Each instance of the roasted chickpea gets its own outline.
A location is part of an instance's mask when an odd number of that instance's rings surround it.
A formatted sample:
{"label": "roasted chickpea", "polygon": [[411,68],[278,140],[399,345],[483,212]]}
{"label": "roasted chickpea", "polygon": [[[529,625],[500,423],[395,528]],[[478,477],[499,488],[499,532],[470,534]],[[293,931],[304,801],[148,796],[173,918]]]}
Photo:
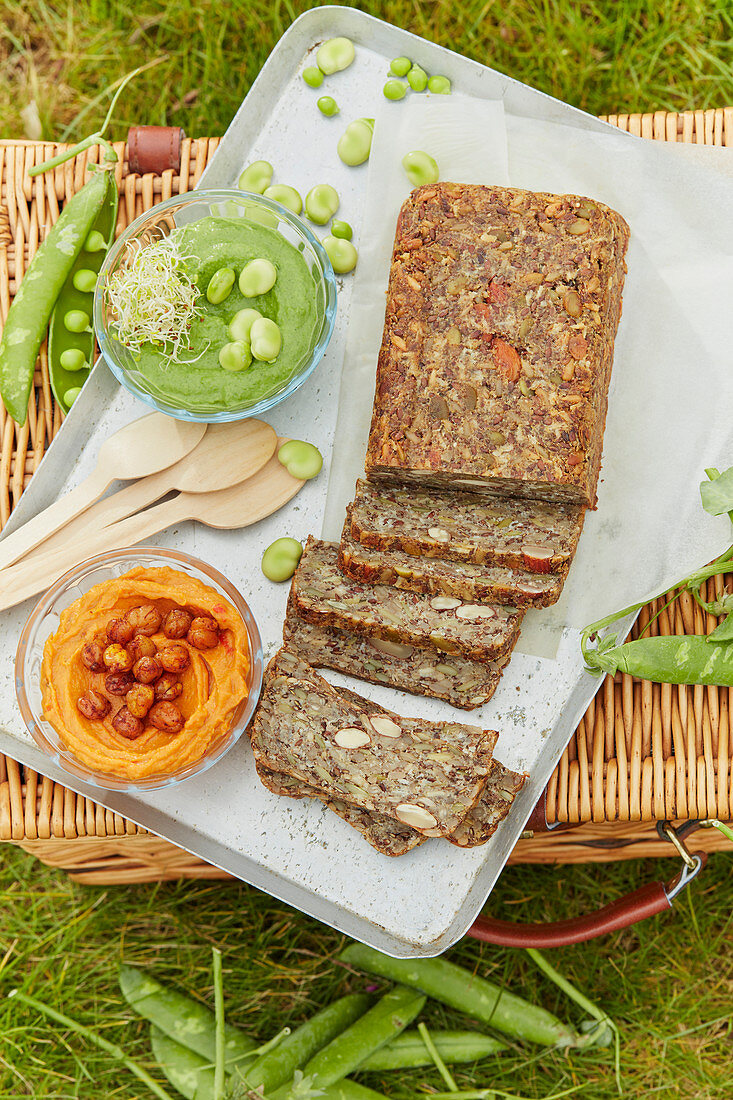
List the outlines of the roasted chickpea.
{"label": "roasted chickpea", "polygon": [[182,714],[178,707],[171,702],[162,701],[155,704],[151,709],[148,715],[149,722],[158,729],[165,732],[172,733],[176,733],[180,732],[184,724],[184,719]]}
{"label": "roasted chickpea", "polygon": [[133,667],[133,671],[135,679],[144,684],[152,683],[162,675],[163,667],[157,656],[145,656],[136,661]]}
{"label": "roasted chickpea", "polygon": [[142,634],[136,634],[126,647],[135,662],[144,657],[150,657],[154,656],[156,652],[156,648],[155,644],[150,637]]}
{"label": "roasted chickpea", "polygon": [[131,671],[127,671],[109,673],[105,679],[105,689],[108,694],[122,697],[128,693],[135,683],[135,679]]}
{"label": "roasted chickpea", "polygon": [[136,718],[141,719],[145,718],[155,699],[154,689],[151,685],[136,683],[128,692],[125,697],[126,706],[132,715]]}
{"label": "roasted chickpea", "polygon": [[125,648],[120,643],[113,643],[104,650],[103,657],[104,662],[110,672],[119,672],[128,671],[132,668],[133,662],[132,658]]}
{"label": "roasted chickpea", "polygon": [[160,628],[162,621],[162,615],[155,605],[148,603],[131,608],[127,613],[127,617],[133,628],[133,633],[150,636],[156,633]]}
{"label": "roasted chickpea", "polygon": [[138,738],[143,732],[144,728],[143,722],[132,714],[129,710],[127,706],[122,706],[112,720],[112,725],[116,732],[127,739],[134,740]]}
{"label": "roasted chickpea", "polygon": [[197,649],[202,650],[214,648],[219,644],[219,623],[214,619],[208,616],[194,617],[187,635],[187,639],[190,645]]}
{"label": "roasted chickpea", "polygon": [[173,673],[164,673],[155,684],[155,696],[157,700],[162,701],[169,702],[174,700],[180,696],[183,690],[183,686]]}
{"label": "roasted chickpea", "polygon": [[90,671],[94,673],[101,673],[107,671],[107,667],[104,661],[104,648],[97,642],[92,642],[87,644],[82,648],[81,655],[81,660],[84,666]]}
{"label": "roasted chickpea", "polygon": [[84,717],[90,720],[98,720],[104,718],[110,709],[110,702],[104,695],[96,691],[90,690],[80,697],[77,701],[77,707]]}
{"label": "roasted chickpea", "polygon": [[157,658],[165,671],[173,673],[179,673],[186,669],[190,662],[189,652],[186,646],[182,644],[174,644],[161,649],[158,653]]}
{"label": "roasted chickpea", "polygon": [[192,617],[188,612],[181,608],[173,608],[166,616],[163,622],[163,631],[166,636],[171,639],[177,639],[184,638],[189,631],[192,621]]}
{"label": "roasted chickpea", "polygon": [[111,620],[107,626],[107,634],[109,643],[117,643],[123,646],[130,642],[134,634],[134,630],[126,615],[120,618]]}

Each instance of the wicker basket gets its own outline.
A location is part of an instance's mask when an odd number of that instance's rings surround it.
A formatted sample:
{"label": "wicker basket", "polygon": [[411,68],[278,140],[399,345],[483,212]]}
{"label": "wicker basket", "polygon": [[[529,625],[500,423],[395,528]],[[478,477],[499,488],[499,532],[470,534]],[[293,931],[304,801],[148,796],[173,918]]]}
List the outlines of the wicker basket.
{"label": "wicker basket", "polygon": [[[570,832],[559,831],[519,841],[512,862],[579,862],[674,854],[674,848],[657,833],[656,821],[733,817],[731,699],[729,689],[662,686],[624,676],[608,677],[559,762],[547,789],[547,820],[552,823],[581,823]],[[83,797],[0,755],[0,839],[18,844],[49,865],[66,868],[87,883],[130,883],[182,877],[214,878],[225,874]],[[84,182],[87,159],[96,160],[95,149],[32,182],[26,170],[62,149],[46,143],[0,141],[0,314],[4,318],[17,285],[38,245],[40,227],[57,218],[60,204]],[[35,379],[35,396],[25,427],[19,428],[0,405],[0,524],[4,524],[63,419],[51,395],[44,347]],[[126,146],[116,146],[119,162],[117,177],[121,193],[118,233],[136,216],[168,197],[192,189],[218,144],[218,139],[183,140],[180,170],[141,176],[128,172]],[[607,116],[607,122],[643,138],[733,146],[733,108],[696,112]],[[651,633],[706,633],[715,622],[685,595],[655,621]],[[695,834],[695,848],[711,851],[727,846],[720,833],[712,829]],[[642,614],[635,630],[641,630],[658,609],[651,604]],[[715,578],[710,591],[721,592],[725,578]]]}

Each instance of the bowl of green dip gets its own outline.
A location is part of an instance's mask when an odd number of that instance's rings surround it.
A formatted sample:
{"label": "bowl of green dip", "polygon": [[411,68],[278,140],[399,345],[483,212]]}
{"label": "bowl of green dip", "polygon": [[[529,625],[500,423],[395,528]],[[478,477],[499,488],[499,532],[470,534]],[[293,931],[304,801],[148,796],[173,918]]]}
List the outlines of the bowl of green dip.
{"label": "bowl of green dip", "polygon": [[[106,256],[95,291],[94,326],[102,355],[120,383],[143,402],[175,418],[211,422],[229,421],[256,415],[287,398],[307,380],[322,357],[332,334],[336,313],[336,278],[324,248],[302,220],[284,207],[264,197],[235,190],[201,190],[168,199],[132,222]],[[246,329],[258,315],[269,322],[264,331],[277,334],[272,348],[258,339]],[[243,269],[255,261],[268,261],[254,265],[261,279],[239,281]]]}

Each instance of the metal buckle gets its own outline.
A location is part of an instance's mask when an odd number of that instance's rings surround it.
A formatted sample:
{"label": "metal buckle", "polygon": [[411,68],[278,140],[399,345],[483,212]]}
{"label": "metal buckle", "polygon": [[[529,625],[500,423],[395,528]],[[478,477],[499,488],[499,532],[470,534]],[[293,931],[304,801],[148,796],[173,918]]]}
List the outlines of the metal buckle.
{"label": "metal buckle", "polygon": [[683,866],[679,874],[663,886],[668,901],[671,907],[673,901],[697,876],[704,866],[702,855],[695,853],[691,853],[684,842],[684,836],[699,827],[700,822],[696,821],[687,822],[677,830],[672,826],[671,822],[665,820],[657,823],[657,831],[661,838],[669,840],[677,851],[683,861]]}

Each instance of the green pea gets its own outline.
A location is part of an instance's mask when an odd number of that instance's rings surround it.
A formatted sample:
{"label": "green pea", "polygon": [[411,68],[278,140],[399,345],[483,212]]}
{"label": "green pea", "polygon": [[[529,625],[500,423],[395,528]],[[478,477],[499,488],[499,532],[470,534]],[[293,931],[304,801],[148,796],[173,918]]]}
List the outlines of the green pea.
{"label": "green pea", "polygon": [[85,251],[93,253],[107,249],[107,242],[103,235],[97,230],[92,230],[85,239],[84,246]]}
{"label": "green pea", "polygon": [[317,101],[317,105],[322,114],[327,117],[333,117],[339,113],[339,109],[335,99],[329,96],[322,96]]}
{"label": "green pea", "polygon": [[293,477],[303,480],[308,480],[316,477],[322,468],[323,458],[319,450],[311,443],[299,440],[290,440],[279,448],[277,455],[279,461]]}
{"label": "green pea", "polygon": [[365,119],[357,119],[349,124],[337,144],[337,153],[344,164],[351,166],[357,166],[368,160],[370,154],[373,135],[373,126]]}
{"label": "green pea", "polygon": [[302,208],[302,199],[298,191],[294,188],[290,186],[280,184],[276,184],[267,188],[264,193],[264,196],[278,202],[297,215],[301,214]]}
{"label": "green pea", "polygon": [[91,331],[90,324],[90,316],[85,312],[81,310],[69,310],[64,317],[64,324],[68,331],[76,333],[87,332]]}
{"label": "green pea", "polygon": [[251,308],[246,308],[238,311],[234,316],[228,327],[228,332],[233,341],[250,342],[250,335],[252,326],[255,321],[262,317],[261,311]]}
{"label": "green pea", "polygon": [[406,76],[412,67],[412,63],[409,58],[402,56],[392,60],[390,66],[390,72],[393,76],[402,78]]}
{"label": "green pea", "polygon": [[239,372],[249,367],[252,361],[252,353],[249,344],[243,341],[238,340],[226,344],[221,347],[218,356],[219,363],[222,368],[230,372]]}
{"label": "green pea", "polygon": [[334,219],[331,224],[331,233],[334,237],[350,241],[353,236],[353,231],[351,226],[348,222],[336,219]]}
{"label": "green pea", "polygon": [[305,211],[308,218],[317,225],[325,225],[337,211],[339,207],[339,196],[335,189],[327,184],[321,184],[313,187],[306,196],[305,203]]}
{"label": "green pea", "polygon": [[83,293],[89,293],[93,291],[95,287],[97,279],[97,273],[90,269],[81,268],[74,273],[72,280],[72,284],[75,289]]}
{"label": "green pea", "polygon": [[386,98],[393,101],[397,101],[403,99],[407,91],[407,84],[399,80],[388,80],[383,87],[383,93]]}
{"label": "green pea", "polygon": [[81,387],[70,387],[63,395],[65,404],[69,407],[72,405],[81,392]]}
{"label": "green pea", "polygon": [[293,538],[281,537],[268,546],[262,555],[261,566],[263,574],[270,580],[277,583],[289,580],[294,574],[301,557],[303,549],[302,544]]}
{"label": "green pea", "polygon": [[428,83],[428,91],[429,91],[435,94],[451,94],[451,82],[447,77],[440,75],[436,75],[429,78]]}
{"label": "green pea", "polygon": [[305,83],[313,88],[318,88],[323,84],[324,78],[323,72],[317,66],[308,66],[303,72],[302,76]]}
{"label": "green pea", "polygon": [[274,170],[272,165],[268,162],[263,160],[257,160],[244,169],[239,178],[238,185],[239,189],[259,194],[263,194],[266,188],[271,184]]}
{"label": "green pea", "polygon": [[71,372],[82,369],[88,365],[84,352],[78,348],[68,348],[61,353],[59,357],[59,364],[66,370]]}
{"label": "green pea", "polygon": [[259,205],[251,203],[244,205],[245,217],[250,221],[272,228],[278,229],[278,219],[275,213]]}
{"label": "green pea", "polygon": [[326,236],[323,241],[323,246],[330,260],[334,270],[338,274],[345,274],[351,272],[356,266],[358,254],[354,245],[348,240],[331,236]]}
{"label": "green pea", "polygon": [[259,362],[273,362],[279,354],[282,346],[282,338],[279,326],[272,320],[264,317],[255,320],[251,327],[250,336],[252,354]]}
{"label": "green pea", "polygon": [[244,297],[252,298],[269,292],[275,284],[277,277],[277,267],[270,261],[263,258],[257,258],[246,264],[239,277],[239,289]]}
{"label": "green pea", "polygon": [[419,186],[437,182],[439,175],[439,169],[436,160],[424,151],[417,150],[407,153],[402,160],[402,165],[410,182],[415,186]]}
{"label": "green pea", "polygon": [[336,37],[323,43],[318,50],[316,56],[316,63],[321,72],[327,75],[344,70],[352,64],[355,56],[355,50],[353,42],[345,37]]}
{"label": "green pea", "polygon": [[407,81],[410,87],[413,91],[420,92],[424,91],[428,85],[428,75],[419,65],[414,64],[407,75]]}
{"label": "green pea", "polygon": [[229,295],[233,287],[236,277],[234,269],[227,267],[223,267],[214,272],[208,284],[206,295],[208,301],[212,304],[221,304]]}

